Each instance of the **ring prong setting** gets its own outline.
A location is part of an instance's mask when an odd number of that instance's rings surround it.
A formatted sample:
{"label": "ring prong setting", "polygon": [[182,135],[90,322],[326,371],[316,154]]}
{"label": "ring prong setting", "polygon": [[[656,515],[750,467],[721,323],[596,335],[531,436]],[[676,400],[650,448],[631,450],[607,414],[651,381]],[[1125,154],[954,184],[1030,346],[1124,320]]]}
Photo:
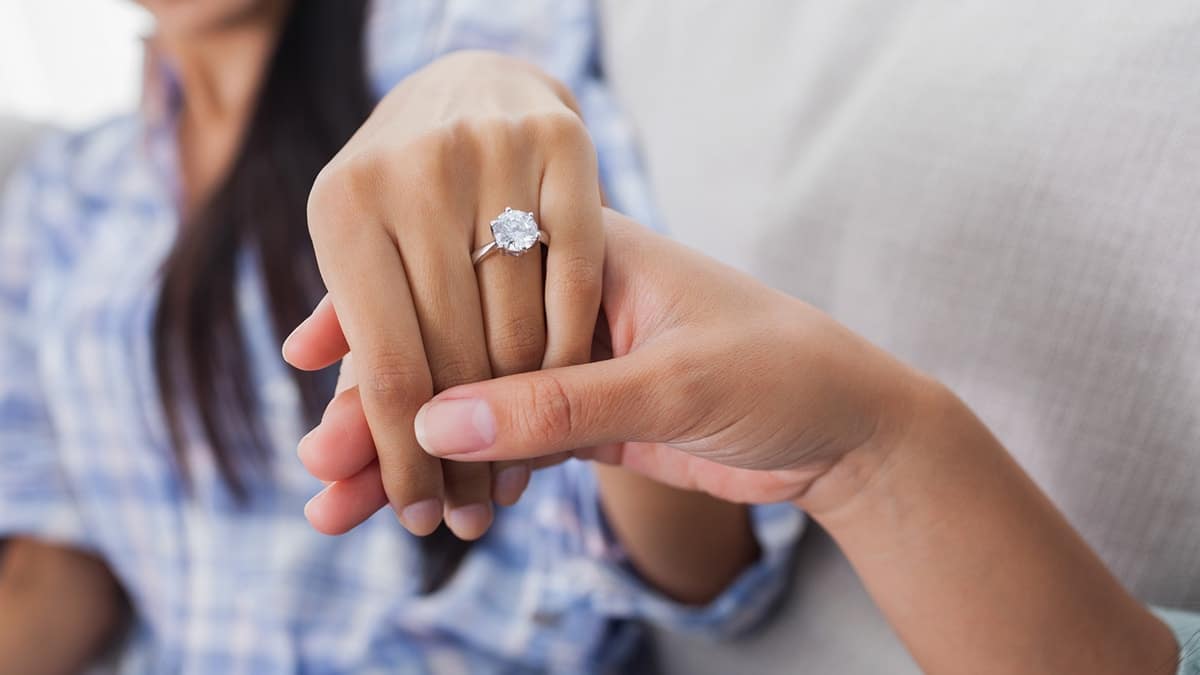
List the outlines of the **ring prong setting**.
{"label": "ring prong setting", "polygon": [[522,211],[506,207],[504,211],[494,220],[490,224],[492,234],[498,248],[507,255],[520,256],[534,247],[538,242],[539,227],[531,212]]}
{"label": "ring prong setting", "polygon": [[472,253],[472,262],[477,264],[498,250],[508,256],[518,257],[535,247],[539,242],[548,247],[550,240],[549,233],[541,230],[532,213],[506,207],[502,213],[489,224],[494,240]]}

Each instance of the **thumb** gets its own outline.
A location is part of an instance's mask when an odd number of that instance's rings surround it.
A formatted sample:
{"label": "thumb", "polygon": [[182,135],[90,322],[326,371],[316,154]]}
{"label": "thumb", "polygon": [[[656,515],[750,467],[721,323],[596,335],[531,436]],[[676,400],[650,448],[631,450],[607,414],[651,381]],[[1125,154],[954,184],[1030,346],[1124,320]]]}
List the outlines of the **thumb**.
{"label": "thumb", "polygon": [[673,400],[665,391],[671,385],[661,375],[661,358],[656,360],[651,349],[619,358],[582,365],[520,374],[449,389],[423,406],[414,420],[417,441],[431,455],[461,461],[483,461],[529,459],[582,448],[628,441],[667,441],[672,434]]}

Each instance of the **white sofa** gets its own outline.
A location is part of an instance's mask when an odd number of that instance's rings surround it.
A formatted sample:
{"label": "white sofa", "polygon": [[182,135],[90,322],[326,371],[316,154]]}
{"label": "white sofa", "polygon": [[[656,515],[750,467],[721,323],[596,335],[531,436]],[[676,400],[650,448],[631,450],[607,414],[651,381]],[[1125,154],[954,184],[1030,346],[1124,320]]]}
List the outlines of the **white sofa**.
{"label": "white sofa", "polygon": [[[976,410],[1124,583],[1146,602],[1200,611],[1200,263],[1200,92],[1195,73],[1200,59],[1200,6],[1192,0],[1028,0],[940,2],[917,0],[756,0],[601,0],[606,70],[642,141],[656,195],[672,235],[825,309],[870,339],[949,384]],[[917,671],[827,538],[805,540],[793,594],[779,621],[746,641],[720,646],[664,634],[661,654],[669,672],[683,674],[798,673],[860,675]]]}

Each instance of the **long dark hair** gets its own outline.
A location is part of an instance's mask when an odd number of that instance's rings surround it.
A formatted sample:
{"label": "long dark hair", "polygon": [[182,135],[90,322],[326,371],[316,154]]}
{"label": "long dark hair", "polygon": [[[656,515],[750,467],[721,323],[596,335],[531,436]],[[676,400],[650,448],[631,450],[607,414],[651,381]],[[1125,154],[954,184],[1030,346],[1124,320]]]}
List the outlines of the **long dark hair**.
{"label": "long dark hair", "polygon": [[[236,290],[240,258],[252,255],[259,263],[272,330],[280,340],[309,313],[323,291],[306,225],[306,199],[317,174],[367,118],[373,103],[365,66],[365,24],[368,0],[293,0],[235,160],[207,202],[184,224],[164,266],[162,288],[154,324],[155,367],[170,436],[183,481],[188,484],[187,436],[193,426],[208,443],[221,478],[239,502],[252,498],[246,478],[270,470],[270,442],[262,421]],[[422,586],[429,591],[445,583],[468,548],[444,528],[423,540],[426,561]],[[306,419],[314,425],[333,391],[333,374],[293,372]],[[194,425],[186,414],[194,410]]]}

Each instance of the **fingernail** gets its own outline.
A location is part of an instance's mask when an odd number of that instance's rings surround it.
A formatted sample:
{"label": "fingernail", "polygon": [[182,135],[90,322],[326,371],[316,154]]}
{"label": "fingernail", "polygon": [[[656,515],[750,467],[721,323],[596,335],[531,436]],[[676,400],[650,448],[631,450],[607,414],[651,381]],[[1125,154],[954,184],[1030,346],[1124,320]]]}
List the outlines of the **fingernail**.
{"label": "fingernail", "polygon": [[484,534],[492,522],[493,514],[490,504],[472,504],[451,509],[446,515],[447,525],[456,536],[469,540],[478,538]]}
{"label": "fingernail", "polygon": [[433,400],[421,408],[414,421],[415,433],[419,444],[430,454],[443,457],[468,453],[486,449],[494,443],[496,435],[495,419],[487,403],[478,399]]}
{"label": "fingernail", "polygon": [[289,363],[288,358],[289,345],[292,341],[294,337],[311,319],[314,314],[330,299],[327,293],[305,319],[301,321],[285,339],[281,346],[281,353],[285,361]]}
{"label": "fingernail", "polygon": [[303,436],[298,442],[296,451],[298,456],[303,457],[305,452],[305,448],[319,427],[319,424]]}
{"label": "fingernail", "polygon": [[327,492],[327,487],[315,495],[304,505],[303,512],[307,520],[312,520],[311,510],[321,501]]}
{"label": "fingernail", "polygon": [[291,364],[288,355],[288,351],[289,344],[295,331],[294,331],[286,337],[281,346],[280,351],[281,356],[285,363]]}
{"label": "fingernail", "polygon": [[286,337],[281,346],[281,354],[285,362],[291,363],[288,356],[289,350],[289,346],[297,332],[310,320],[307,318],[296,326],[290,334]]}
{"label": "fingernail", "polygon": [[531,474],[529,466],[513,466],[504,469],[497,474],[494,479],[493,494],[495,501],[503,506],[510,506],[518,501],[528,483]]}
{"label": "fingernail", "polygon": [[412,533],[419,536],[423,536],[432,533],[442,520],[443,506],[441,499],[433,498],[414,503],[402,509],[399,515],[402,524]]}

